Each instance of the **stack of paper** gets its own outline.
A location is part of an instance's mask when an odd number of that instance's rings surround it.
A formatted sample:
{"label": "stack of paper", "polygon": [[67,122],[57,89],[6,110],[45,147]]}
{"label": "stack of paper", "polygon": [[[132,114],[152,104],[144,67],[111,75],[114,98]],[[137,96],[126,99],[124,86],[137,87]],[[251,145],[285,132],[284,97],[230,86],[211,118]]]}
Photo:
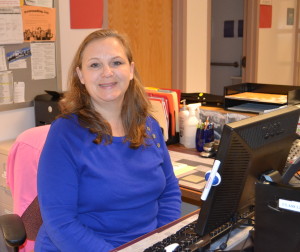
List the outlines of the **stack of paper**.
{"label": "stack of paper", "polygon": [[180,90],[168,89],[162,89],[147,87],[146,90],[152,105],[152,113],[154,117],[159,123],[163,131],[165,142],[171,137],[175,136],[177,131],[179,133],[179,108],[180,94]]}

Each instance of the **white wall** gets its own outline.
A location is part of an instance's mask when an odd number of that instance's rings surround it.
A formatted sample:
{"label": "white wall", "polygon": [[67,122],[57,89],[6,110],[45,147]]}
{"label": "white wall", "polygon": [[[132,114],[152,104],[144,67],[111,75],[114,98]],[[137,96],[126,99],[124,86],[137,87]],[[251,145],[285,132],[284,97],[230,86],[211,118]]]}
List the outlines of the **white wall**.
{"label": "white wall", "polygon": [[17,138],[15,137],[23,131],[29,128],[34,127],[35,123],[34,111],[33,107],[28,107],[30,108],[25,108],[0,112],[0,141],[2,141]]}
{"label": "white wall", "polygon": [[67,83],[66,85],[68,70],[76,50],[83,39],[90,33],[97,29],[70,29],[70,1],[59,1],[59,15],[60,29],[61,51],[61,61],[62,83],[62,89],[63,91],[67,89]]}
{"label": "white wall", "polygon": [[210,47],[208,42],[209,40],[207,34],[211,34],[208,30],[208,15],[210,15],[209,0],[187,0],[187,26],[186,59],[186,88],[185,92],[207,92],[208,84],[210,80],[208,69],[210,66],[206,63],[210,61]]}
{"label": "white wall", "polygon": [[[287,8],[295,8],[295,16],[296,14],[296,0],[272,0],[272,28],[260,28],[259,31],[258,60],[258,65],[257,82],[259,83],[276,84],[293,85],[294,49],[294,43],[295,37],[294,33],[295,25],[287,25]],[[294,23],[296,23],[295,19]]]}

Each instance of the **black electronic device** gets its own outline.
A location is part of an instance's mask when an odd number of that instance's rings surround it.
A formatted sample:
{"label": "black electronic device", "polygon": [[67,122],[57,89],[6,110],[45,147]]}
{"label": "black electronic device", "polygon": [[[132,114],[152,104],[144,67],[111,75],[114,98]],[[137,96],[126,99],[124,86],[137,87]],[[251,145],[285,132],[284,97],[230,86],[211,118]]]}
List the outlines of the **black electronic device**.
{"label": "black electronic device", "polygon": [[[278,108],[284,105],[295,105],[300,103],[300,87],[291,85],[266,84],[258,83],[241,83],[224,87],[224,108],[227,110],[241,111],[244,112],[259,113],[263,111]],[[263,94],[286,96],[286,99],[271,99],[263,100],[261,96]],[[250,93],[243,98],[243,96],[236,99],[235,95],[239,94],[239,96],[244,93]],[[256,93],[258,98],[252,97],[249,99],[248,95],[251,93]]]}
{"label": "black electronic device", "polygon": [[290,152],[288,156],[284,170],[283,169],[282,182],[284,184],[289,184],[289,183],[293,177],[298,178],[299,178],[299,176],[295,174],[299,171],[300,171],[300,140],[299,138],[295,140],[290,150]]}
{"label": "black electronic device", "polygon": [[286,251],[291,252],[300,252],[300,237],[299,233],[300,219],[300,188],[274,183],[256,183],[255,214],[254,252],[263,252],[267,251],[278,252]]}
{"label": "black electronic device", "polygon": [[299,118],[300,109],[294,105],[271,112],[224,125],[219,147],[217,154],[215,159],[219,161],[218,172],[221,177],[221,182],[217,187],[212,186],[206,200],[202,203],[196,227],[196,231],[199,235],[203,236],[228,223],[234,223],[243,218],[254,214],[255,190],[255,183],[259,180],[261,175],[272,170],[277,171],[282,174],[289,152],[293,142],[297,137],[296,130]]}
{"label": "black electronic device", "polygon": [[224,101],[224,100],[223,96],[206,93],[199,92],[197,93],[181,93],[181,100],[186,100],[186,104],[196,103],[200,103],[204,106],[221,107],[223,107]]}
{"label": "black electronic device", "polygon": [[[254,216],[255,198],[255,186],[264,174],[272,174],[268,171],[278,172],[282,175],[292,144],[297,137],[296,130],[300,114],[300,109],[295,106],[290,106],[269,113],[260,115],[224,125],[223,131],[215,161],[218,165],[214,166],[218,168],[215,172],[219,173],[221,180],[218,186],[212,186],[205,201],[203,201],[197,220],[181,228],[181,229],[149,247],[144,251],[166,251],[165,248],[170,244],[179,244],[175,251],[207,251],[211,243],[225,235],[241,225],[253,225],[252,220],[248,218]],[[227,246],[226,241],[220,245],[220,251]],[[242,248],[237,251],[249,251],[246,249]]]}
{"label": "black electronic device", "polygon": [[60,114],[58,103],[61,98],[63,94],[58,92],[54,91],[45,90],[46,94],[37,95],[34,100],[35,118],[35,122],[36,126],[39,126],[49,124]]}

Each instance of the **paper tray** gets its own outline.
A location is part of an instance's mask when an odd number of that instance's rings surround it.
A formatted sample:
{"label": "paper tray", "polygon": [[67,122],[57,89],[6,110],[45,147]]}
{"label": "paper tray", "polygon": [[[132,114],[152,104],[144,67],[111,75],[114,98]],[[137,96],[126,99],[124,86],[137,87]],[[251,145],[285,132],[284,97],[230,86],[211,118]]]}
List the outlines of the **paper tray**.
{"label": "paper tray", "polygon": [[245,83],[228,86],[224,88],[224,109],[227,110],[255,113],[259,113],[263,111],[278,108],[284,105],[294,105],[300,103],[300,86],[279,85],[273,84],[246,83]]}

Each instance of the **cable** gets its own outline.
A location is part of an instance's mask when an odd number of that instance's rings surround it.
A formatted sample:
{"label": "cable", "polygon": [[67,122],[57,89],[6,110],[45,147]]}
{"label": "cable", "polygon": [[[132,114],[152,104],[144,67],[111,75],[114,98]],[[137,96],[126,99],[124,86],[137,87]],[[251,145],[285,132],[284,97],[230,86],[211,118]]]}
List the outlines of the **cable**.
{"label": "cable", "polygon": [[250,231],[249,229],[249,233],[242,246],[239,252],[243,252],[246,244],[248,240],[248,239],[252,237],[251,235],[251,231],[255,230],[254,229],[254,226]]}
{"label": "cable", "polygon": [[226,249],[228,240],[229,240],[231,233],[233,229],[233,226],[236,226],[232,224],[226,238],[226,241],[220,244],[219,249],[222,251]]}
{"label": "cable", "polygon": [[[244,245],[243,243],[242,248],[243,250],[246,243],[250,236],[250,232],[254,229],[254,224],[255,220],[251,218],[241,218],[242,220],[246,220],[248,221],[247,225],[246,223],[236,223],[231,226],[226,238],[226,239],[227,240],[220,244],[218,249],[214,250],[214,252],[218,252],[223,251],[227,248],[227,244],[229,240],[231,234],[234,228],[236,228],[244,226],[244,227],[248,226],[252,226],[251,230],[249,230],[249,234],[245,240]],[[243,251],[242,249],[241,252]]]}

